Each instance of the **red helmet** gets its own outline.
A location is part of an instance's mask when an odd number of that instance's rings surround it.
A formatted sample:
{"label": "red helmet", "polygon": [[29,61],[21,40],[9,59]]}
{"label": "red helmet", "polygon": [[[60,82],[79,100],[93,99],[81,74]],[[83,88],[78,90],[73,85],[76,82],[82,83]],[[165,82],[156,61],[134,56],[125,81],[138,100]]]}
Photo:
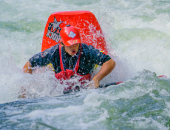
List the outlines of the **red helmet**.
{"label": "red helmet", "polygon": [[81,39],[80,34],[78,30],[79,29],[74,28],[76,27],[70,26],[69,27],[65,27],[61,29],[60,34],[61,37],[63,41],[64,45],[69,46],[79,43],[81,43]]}

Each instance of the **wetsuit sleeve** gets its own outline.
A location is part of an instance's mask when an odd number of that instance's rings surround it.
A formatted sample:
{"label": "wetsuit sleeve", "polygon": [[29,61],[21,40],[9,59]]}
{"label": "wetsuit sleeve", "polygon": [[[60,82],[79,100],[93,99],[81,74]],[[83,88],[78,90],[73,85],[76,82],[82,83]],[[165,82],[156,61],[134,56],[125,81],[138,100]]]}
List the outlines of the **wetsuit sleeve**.
{"label": "wetsuit sleeve", "polygon": [[58,47],[54,46],[56,47],[53,47],[44,51],[34,55],[33,57],[29,59],[29,63],[30,62],[32,67],[41,67],[46,66],[53,61],[54,57],[54,54],[57,54],[55,53],[58,49]]}
{"label": "wetsuit sleeve", "polygon": [[91,56],[94,63],[100,65],[101,65],[107,61],[111,59],[111,57],[110,56],[105,54],[101,52],[100,51],[100,50],[93,48],[91,51],[91,55],[93,56]]}
{"label": "wetsuit sleeve", "polygon": [[111,57],[110,56],[105,54],[101,52],[99,52],[101,51],[97,49],[90,45],[89,46],[84,44],[82,44],[83,49],[86,56],[87,56],[91,63],[99,65],[101,65],[107,61],[111,59]]}

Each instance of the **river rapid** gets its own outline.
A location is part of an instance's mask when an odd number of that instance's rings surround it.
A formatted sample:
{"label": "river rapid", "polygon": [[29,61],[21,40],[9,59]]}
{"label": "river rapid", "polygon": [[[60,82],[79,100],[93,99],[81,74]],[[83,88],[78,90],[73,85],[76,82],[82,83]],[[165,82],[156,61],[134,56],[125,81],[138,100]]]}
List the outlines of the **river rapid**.
{"label": "river rapid", "polygon": [[[0,129],[5,130],[22,130],[33,129],[31,130],[44,129],[51,130],[58,129],[65,130],[70,129],[81,130],[96,130],[100,129],[109,130],[169,130],[170,124],[170,68],[170,61],[169,57],[170,53],[170,2],[167,0],[104,0],[76,0],[72,1],[68,0],[40,0],[42,1],[34,0],[0,0],[0,92]],[[22,69],[25,63],[35,54],[41,51],[41,44],[45,26],[48,18],[53,12],[64,11],[73,11],[75,10],[87,10],[92,12],[96,17],[102,29],[107,43],[108,53],[116,62],[116,67],[113,72],[102,80],[99,84],[122,81],[125,81],[118,85],[113,85],[103,89],[86,89],[79,92],[66,95],[62,95],[63,85],[55,89],[56,81],[53,72],[48,70],[43,73],[37,73],[32,75],[23,73]],[[29,92],[28,97],[24,99],[18,97],[21,91],[21,87],[28,88]],[[158,78],[161,75],[165,75],[168,77]]]}

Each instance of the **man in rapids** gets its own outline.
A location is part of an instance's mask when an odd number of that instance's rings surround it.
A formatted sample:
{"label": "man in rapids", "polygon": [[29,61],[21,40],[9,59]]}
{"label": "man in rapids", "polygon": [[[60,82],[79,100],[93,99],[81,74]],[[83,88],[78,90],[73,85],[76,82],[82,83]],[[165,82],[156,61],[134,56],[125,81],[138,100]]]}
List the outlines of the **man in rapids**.
{"label": "man in rapids", "polygon": [[[52,64],[52,66],[55,72],[55,77],[62,83],[63,80],[68,80],[75,77],[79,77],[79,82],[83,85],[85,80],[86,81],[94,81],[90,85],[95,87],[96,88],[100,87],[99,86],[99,82],[114,69],[115,65],[115,61],[111,59],[109,55],[104,54],[97,49],[96,49],[92,46],[81,42],[81,39],[79,31],[75,27],[71,26],[62,28],[60,32],[61,40],[60,44],[58,44],[44,51],[34,55],[32,58],[30,58],[23,68],[23,72],[32,74],[33,71],[35,67],[44,67],[48,65],[48,64]],[[93,71],[96,64],[102,66],[99,72],[91,79],[91,75]]]}

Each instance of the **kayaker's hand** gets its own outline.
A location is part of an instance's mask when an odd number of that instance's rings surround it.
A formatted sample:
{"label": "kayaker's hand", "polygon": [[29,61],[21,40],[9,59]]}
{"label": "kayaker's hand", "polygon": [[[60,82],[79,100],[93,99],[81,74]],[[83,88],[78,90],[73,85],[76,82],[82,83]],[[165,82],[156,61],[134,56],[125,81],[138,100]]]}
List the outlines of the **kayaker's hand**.
{"label": "kayaker's hand", "polygon": [[104,63],[103,63],[102,67],[98,73],[94,76],[92,80],[94,83],[93,87],[98,88],[99,86],[99,82],[113,70],[115,66],[115,61],[114,61],[111,59],[109,60]]}
{"label": "kayaker's hand", "polygon": [[93,77],[92,81],[93,80],[95,88],[98,88],[99,87],[99,83],[97,79],[96,81]]}
{"label": "kayaker's hand", "polygon": [[26,92],[25,94],[26,90],[24,87],[21,87],[20,94],[19,92],[18,98],[26,98]]}
{"label": "kayaker's hand", "polygon": [[99,82],[97,80],[93,79],[92,79],[91,83],[87,86],[91,89],[94,89],[95,87],[95,89],[99,87]]}

